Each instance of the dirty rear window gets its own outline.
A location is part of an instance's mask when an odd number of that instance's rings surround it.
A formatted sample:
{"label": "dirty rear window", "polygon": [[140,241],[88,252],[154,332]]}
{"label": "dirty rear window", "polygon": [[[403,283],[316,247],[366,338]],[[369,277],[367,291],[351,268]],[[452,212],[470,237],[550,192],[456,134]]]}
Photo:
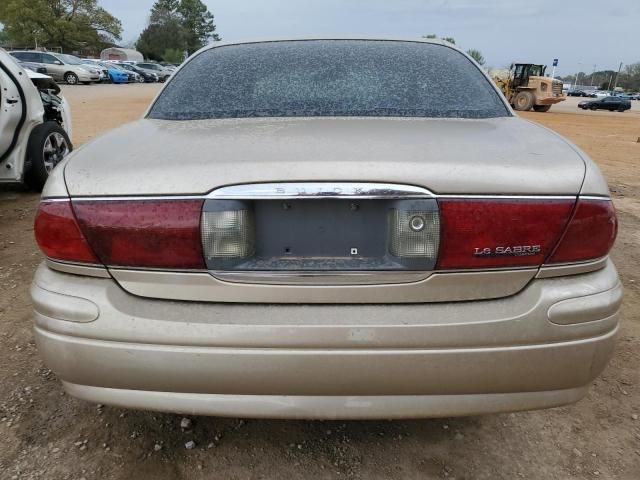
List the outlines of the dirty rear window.
{"label": "dirty rear window", "polygon": [[396,117],[483,118],[508,116],[509,112],[490,83],[466,57],[455,50],[443,45],[398,41],[328,40],[271,42],[225,46],[207,50],[190,60],[171,80],[154,104],[149,114],[149,118],[175,120],[264,117],[373,116]]}

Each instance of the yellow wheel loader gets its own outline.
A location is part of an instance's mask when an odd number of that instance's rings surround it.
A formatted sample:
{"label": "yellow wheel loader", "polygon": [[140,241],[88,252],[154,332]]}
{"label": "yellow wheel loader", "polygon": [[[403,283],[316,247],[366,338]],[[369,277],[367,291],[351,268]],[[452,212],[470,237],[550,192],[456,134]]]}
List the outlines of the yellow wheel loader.
{"label": "yellow wheel loader", "polygon": [[546,65],[517,63],[512,65],[509,71],[491,73],[493,79],[515,110],[522,111],[528,111],[532,109],[538,112],[547,112],[553,105],[566,99],[562,92],[562,82],[546,76]]}

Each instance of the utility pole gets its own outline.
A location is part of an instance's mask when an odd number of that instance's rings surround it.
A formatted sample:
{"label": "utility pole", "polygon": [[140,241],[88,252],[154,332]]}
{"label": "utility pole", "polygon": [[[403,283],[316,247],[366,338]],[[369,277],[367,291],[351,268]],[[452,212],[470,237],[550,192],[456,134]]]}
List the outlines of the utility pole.
{"label": "utility pole", "polygon": [[594,77],[597,65],[595,63],[593,69],[593,70],[591,78],[591,86],[594,86]]}
{"label": "utility pole", "polygon": [[623,65],[623,62],[620,62],[619,68],[615,78],[614,89],[613,88],[614,92],[617,86],[618,77],[620,72]]}
{"label": "utility pole", "polygon": [[580,74],[580,70],[582,63],[580,62],[578,62],[578,70],[575,77],[574,85],[573,89],[575,90],[578,84],[579,74]]}

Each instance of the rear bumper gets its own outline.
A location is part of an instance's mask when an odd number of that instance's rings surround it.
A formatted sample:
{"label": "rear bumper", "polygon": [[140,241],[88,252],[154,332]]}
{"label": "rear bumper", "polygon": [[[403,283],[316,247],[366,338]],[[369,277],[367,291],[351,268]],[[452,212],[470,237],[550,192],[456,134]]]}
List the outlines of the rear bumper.
{"label": "rear bumper", "polygon": [[504,299],[443,304],[381,305],[258,305],[160,301],[132,296],[121,290],[112,279],[89,278],[54,272],[43,265],[38,269],[32,290],[35,307],[36,341],[47,365],[61,378],[70,394],[89,400],[128,407],[215,415],[310,418],[395,418],[473,414],[549,407],[577,401],[606,365],[614,347],[622,291],[614,267],[610,262],[604,270],[572,277],[534,280],[522,293]]}
{"label": "rear bumper", "polygon": [[127,408],[162,411],[194,415],[205,415],[250,418],[317,419],[377,419],[467,416],[501,412],[549,408],[576,402],[586,394],[588,387],[556,391],[497,394],[431,395],[338,396],[295,396],[199,394],[113,389],[78,385],[63,382],[65,390],[72,396],[88,401]]}

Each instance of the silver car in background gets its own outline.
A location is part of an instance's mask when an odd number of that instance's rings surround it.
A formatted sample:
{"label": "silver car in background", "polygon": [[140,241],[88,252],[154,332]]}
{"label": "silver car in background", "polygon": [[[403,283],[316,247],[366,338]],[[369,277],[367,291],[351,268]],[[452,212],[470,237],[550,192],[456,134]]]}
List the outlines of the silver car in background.
{"label": "silver car in background", "polygon": [[149,72],[152,72],[158,75],[159,81],[164,82],[174,73],[176,67],[172,68],[166,67],[160,64],[155,63],[151,62],[138,62],[134,65],[139,68]]}
{"label": "silver car in background", "polygon": [[605,180],[589,156],[558,135],[518,116],[474,60],[451,45],[434,41],[367,39],[318,39],[216,44],[203,48],[182,65],[156,98],[144,118],[102,136],[69,157],[46,184],[35,222],[35,237],[46,258],[36,272],[32,288],[36,340],[40,353],[71,395],[94,402],[136,408],[227,416],[303,418],[392,418],[466,415],[557,406],[578,401],[605,367],[614,349],[622,288],[609,254],[617,232],[616,216]]}
{"label": "silver car in background", "polygon": [[99,82],[101,79],[100,70],[85,64],[76,56],[51,52],[31,51],[10,51],[11,55],[21,61],[38,64],[46,68],[47,74],[57,81],[63,81],[70,85],[74,85],[80,83],[88,84],[94,82]]}

